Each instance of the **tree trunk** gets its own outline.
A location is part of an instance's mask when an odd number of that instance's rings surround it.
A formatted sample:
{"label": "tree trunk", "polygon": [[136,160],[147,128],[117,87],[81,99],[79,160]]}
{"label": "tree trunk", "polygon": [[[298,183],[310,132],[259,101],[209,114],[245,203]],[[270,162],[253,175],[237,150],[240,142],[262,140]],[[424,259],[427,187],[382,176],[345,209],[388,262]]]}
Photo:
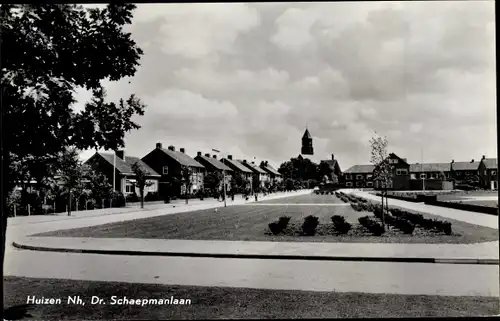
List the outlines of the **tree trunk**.
{"label": "tree trunk", "polygon": [[383,189],[381,192],[381,202],[382,218],[382,225],[385,230],[385,221],[384,204],[384,198]]}
{"label": "tree trunk", "polygon": [[68,216],[72,215],[71,214],[72,198],[72,194],[70,189],[69,193],[68,206]]}
{"label": "tree trunk", "polygon": [[185,193],[186,199],[186,204],[188,204],[188,195],[189,197],[188,191],[188,187],[186,184],[186,189]]}
{"label": "tree trunk", "polygon": [[140,199],[141,209],[145,208],[144,207],[144,189],[141,189],[139,190],[140,194]]}

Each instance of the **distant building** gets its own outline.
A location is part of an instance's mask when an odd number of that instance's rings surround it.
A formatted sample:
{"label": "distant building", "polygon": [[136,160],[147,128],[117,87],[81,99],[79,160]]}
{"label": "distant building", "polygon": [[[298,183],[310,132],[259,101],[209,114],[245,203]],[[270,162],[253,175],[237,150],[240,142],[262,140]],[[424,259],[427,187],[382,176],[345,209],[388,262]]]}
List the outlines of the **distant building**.
{"label": "distant building", "polygon": [[487,158],[483,155],[478,168],[479,174],[481,181],[482,187],[493,190],[498,190],[498,175],[497,171],[498,169],[498,163],[496,158]]}
{"label": "distant building", "polygon": [[[216,173],[222,175],[224,172],[225,178],[226,190],[229,191],[230,189],[230,183],[233,172],[233,170],[224,164],[222,161],[218,160],[216,155],[212,155],[212,156],[208,153],[202,156],[202,152],[197,152],[197,156],[194,159],[205,167],[207,173]],[[219,188],[220,189],[223,187],[221,179],[221,182]]]}
{"label": "distant building", "polygon": [[312,137],[307,128],[306,129],[302,138],[302,143],[301,154],[304,155],[314,155],[313,148],[313,141]]}
{"label": "distant building", "polygon": [[[321,160],[319,165],[319,169],[323,179],[326,176],[327,183],[339,183],[343,181],[342,172],[340,166],[338,162],[335,158],[334,154],[331,154],[331,159],[327,160]],[[334,182],[336,178],[337,182]]]}

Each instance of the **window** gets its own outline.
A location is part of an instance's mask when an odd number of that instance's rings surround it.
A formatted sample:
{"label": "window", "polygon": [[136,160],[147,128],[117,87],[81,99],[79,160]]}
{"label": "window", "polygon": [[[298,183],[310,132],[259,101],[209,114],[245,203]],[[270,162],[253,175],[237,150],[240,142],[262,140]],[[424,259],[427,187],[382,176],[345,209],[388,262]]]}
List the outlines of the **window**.
{"label": "window", "polygon": [[449,178],[450,176],[450,174],[449,173],[445,173],[445,178]]}
{"label": "window", "polygon": [[397,164],[398,163],[398,159],[389,159],[389,164]]}
{"label": "window", "polygon": [[363,175],[356,175],[356,179],[358,180],[362,180],[363,179]]}
{"label": "window", "polygon": [[492,176],[497,174],[497,172],[496,171],[492,171],[491,174]]}
{"label": "window", "polygon": [[431,175],[431,179],[437,179],[438,178],[438,174],[436,173],[432,173]]}
{"label": "window", "polygon": [[128,184],[125,187],[125,192],[128,193],[134,193],[134,185],[130,183],[126,183]]}
{"label": "window", "polygon": [[423,174],[420,174],[420,178],[423,179],[425,179],[427,177],[425,173],[421,173]]}
{"label": "window", "polygon": [[373,187],[373,182],[367,182],[366,186],[367,184],[367,187]]}
{"label": "window", "polygon": [[163,175],[168,175],[168,166],[163,166],[162,171]]}
{"label": "window", "polygon": [[352,179],[352,175],[351,174],[347,174],[346,177],[346,179],[351,180]]}
{"label": "window", "polygon": [[407,169],[396,169],[396,175],[400,176],[404,175],[407,175],[408,173]]}
{"label": "window", "polygon": [[371,180],[373,177],[373,175],[371,174],[367,174],[367,178],[366,176],[367,180]]}
{"label": "window", "polygon": [[456,176],[459,177],[457,176],[461,176],[461,172],[456,172]]}
{"label": "window", "polygon": [[353,185],[353,183],[351,182],[347,182],[346,185],[346,187],[352,187]]}
{"label": "window", "polygon": [[361,187],[362,186],[362,182],[356,182],[356,187]]}
{"label": "window", "polygon": [[413,173],[409,176],[412,176],[409,178],[413,179],[416,179],[416,175],[417,174]]}

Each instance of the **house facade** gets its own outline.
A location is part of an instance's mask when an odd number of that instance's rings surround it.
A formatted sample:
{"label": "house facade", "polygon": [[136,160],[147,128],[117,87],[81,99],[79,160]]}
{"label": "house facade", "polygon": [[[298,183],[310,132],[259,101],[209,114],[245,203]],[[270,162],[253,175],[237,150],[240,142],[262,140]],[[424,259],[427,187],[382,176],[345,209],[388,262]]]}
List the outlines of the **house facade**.
{"label": "house facade", "polygon": [[456,162],[452,159],[451,166],[451,172],[450,177],[454,180],[456,185],[465,184],[478,184],[478,186],[480,182],[479,173],[479,168],[480,162],[476,161],[473,159],[468,162]]}
{"label": "house facade", "polygon": [[417,163],[413,164],[410,164],[410,190],[450,190],[454,188],[453,182],[451,179],[451,163]]}
{"label": "house facade", "polygon": [[[225,158],[221,159],[221,162],[225,165],[233,170],[232,174],[234,179],[237,181],[242,180],[246,180],[248,185],[240,187],[243,189],[251,189],[251,188],[253,181],[253,172],[245,166],[243,165],[238,161],[233,159],[232,155],[228,155],[227,158]],[[239,191],[242,192],[244,191]]]}
{"label": "house facade", "polygon": [[[226,191],[230,191],[231,187],[231,181],[233,174],[233,169],[227,166],[219,160],[218,160],[216,155],[211,155],[207,153],[207,154],[202,155],[202,152],[199,151],[194,159],[205,167],[205,174],[212,173],[216,173],[222,176],[224,173],[224,179],[226,187]],[[220,191],[223,187],[221,179],[221,181],[218,188]]]}
{"label": "house facade", "polygon": [[191,171],[190,184],[188,193],[196,193],[203,188],[205,168],[204,166],[188,155],[186,153],[184,148],[181,148],[178,152],[172,145],[165,149],[161,143],[157,143],[155,149],[142,158],[142,161],[152,168],[154,170],[161,175],[159,182],[159,193],[161,197],[170,196],[182,196],[186,191],[186,185],[179,183],[179,179],[182,175],[183,169],[186,168]]}
{"label": "house facade", "polygon": [[481,180],[481,184],[483,188],[493,190],[498,190],[498,163],[496,158],[487,158],[483,155],[478,168],[479,175]]}
{"label": "house facade", "polygon": [[253,162],[247,162],[247,160],[238,160],[241,164],[251,170],[253,174],[252,173],[253,178],[253,182],[259,182],[257,187],[254,183],[253,187],[263,188],[265,186],[266,182],[270,182],[270,174],[269,174],[258,166]]}
{"label": "house facade", "polygon": [[84,163],[84,164],[88,165],[94,170],[101,173],[107,177],[108,181],[112,184],[113,180],[113,168],[115,164],[115,190],[124,194],[125,195],[135,194],[139,195],[139,190],[136,185],[136,176],[131,167],[136,163],[141,167],[141,169],[148,173],[147,180],[151,185],[144,188],[144,195],[146,196],[149,192],[154,193],[158,192],[160,178],[160,174],[137,157],[125,156],[124,151],[118,151],[114,154],[110,153],[103,153],[97,152]]}
{"label": "house facade", "polygon": [[343,174],[343,178],[345,182],[345,186],[348,188],[373,188],[373,171],[376,167],[373,165],[355,165],[347,169]]}
{"label": "house facade", "polygon": [[272,184],[279,184],[283,182],[283,179],[281,173],[280,173],[274,168],[270,165],[269,165],[268,161],[262,161],[259,167],[269,174],[270,180]]}
{"label": "house facade", "polygon": [[[389,182],[389,186],[386,188],[393,190],[410,190],[410,166],[405,159],[402,158],[391,152],[385,161],[391,165],[391,178]],[[373,185],[375,189],[382,188],[382,184],[376,179],[378,166],[374,167],[374,181]]]}
{"label": "house facade", "polygon": [[[341,185],[344,181],[343,174],[341,170],[340,166],[338,162],[335,158],[334,154],[331,154],[331,159],[327,160],[321,160],[319,165],[319,169],[321,173],[321,175],[326,181],[326,183],[340,183]],[[335,182],[335,177],[337,181],[338,182]]]}

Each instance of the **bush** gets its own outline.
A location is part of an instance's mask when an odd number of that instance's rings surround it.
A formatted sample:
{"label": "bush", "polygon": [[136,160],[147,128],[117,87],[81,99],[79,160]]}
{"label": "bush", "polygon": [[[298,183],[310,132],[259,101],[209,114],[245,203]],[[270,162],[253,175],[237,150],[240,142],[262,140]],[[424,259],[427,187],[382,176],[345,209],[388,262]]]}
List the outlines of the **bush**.
{"label": "bush", "polygon": [[268,226],[273,235],[277,235],[282,232],[283,229],[282,228],[279,223],[280,222],[272,222],[271,224],[270,222]]}
{"label": "bush", "polygon": [[373,235],[380,236],[385,233],[385,230],[383,226],[374,220],[372,220],[369,216],[365,216],[358,219],[359,223],[366,228],[369,232],[373,234]]}
{"label": "bush", "polygon": [[303,235],[310,236],[314,236],[316,231],[316,229],[319,223],[319,218],[315,216],[311,215],[308,215],[304,220],[304,224],[303,222],[302,229]]}
{"label": "bush", "polygon": [[352,227],[352,225],[350,223],[346,222],[344,217],[343,216],[335,215],[331,217],[331,218],[333,225],[335,231],[341,234],[347,234],[350,230]]}
{"label": "bush", "polygon": [[114,192],[113,195],[112,203],[112,207],[124,207],[125,205],[125,199],[124,195],[120,192]]}
{"label": "bush", "polygon": [[281,216],[279,219],[278,223],[282,229],[282,230],[286,229],[291,218],[292,217],[286,216]]}
{"label": "bush", "polygon": [[393,215],[429,230],[434,229],[443,232],[448,235],[452,235],[452,225],[450,222],[442,221],[435,219],[430,219],[424,218],[422,214],[413,213],[405,211],[398,209],[392,209],[391,212]]}
{"label": "bush", "polygon": [[126,196],[126,201],[129,202],[138,202],[139,200],[139,199],[138,195],[134,192],[135,193],[129,194]]}
{"label": "bush", "polygon": [[158,201],[159,199],[159,197],[158,192],[148,192],[145,197],[145,201],[147,202],[154,201]]}

